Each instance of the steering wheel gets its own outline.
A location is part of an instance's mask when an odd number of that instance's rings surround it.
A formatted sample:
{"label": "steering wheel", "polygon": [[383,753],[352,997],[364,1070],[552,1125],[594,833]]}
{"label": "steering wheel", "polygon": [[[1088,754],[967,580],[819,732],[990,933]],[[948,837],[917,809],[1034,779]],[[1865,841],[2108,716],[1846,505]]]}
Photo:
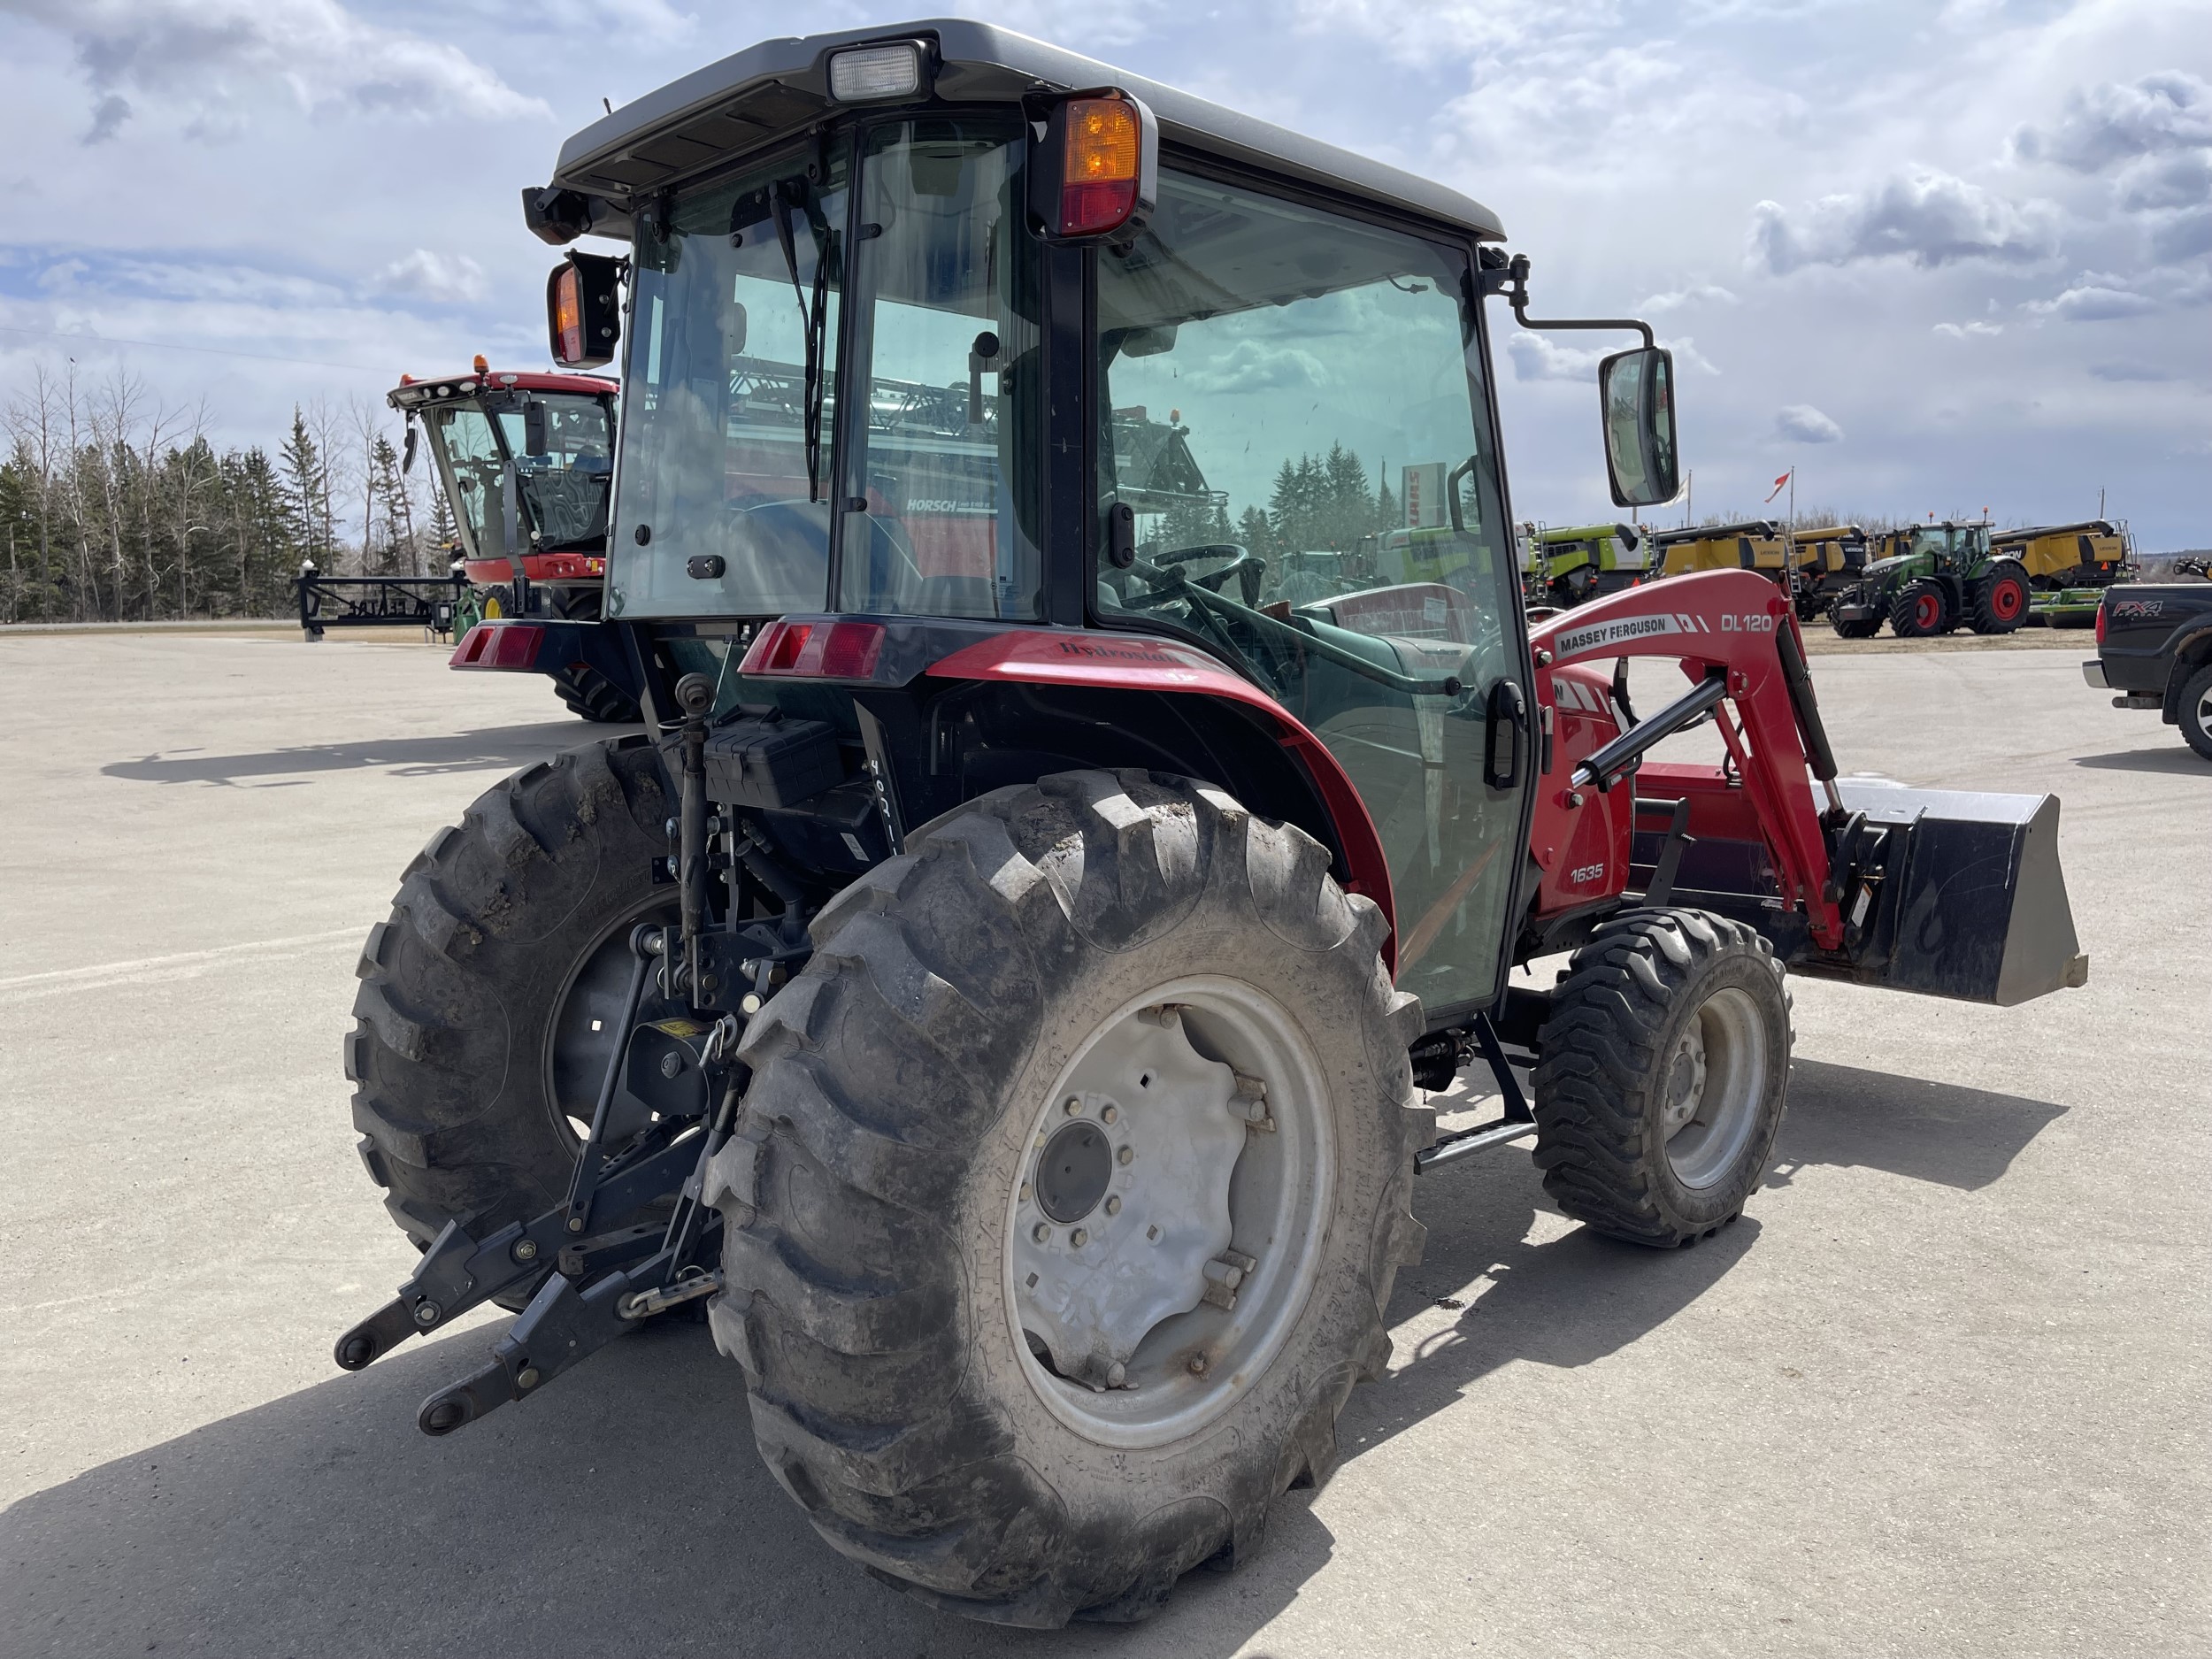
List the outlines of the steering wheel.
{"label": "steering wheel", "polygon": [[1152,554],[1148,562],[1163,567],[1184,565],[1204,559],[1218,558],[1225,561],[1218,569],[1188,576],[1187,580],[1219,595],[1231,574],[1238,576],[1245,604],[1255,604],[1266,571],[1265,561],[1251,554],[1247,547],[1237,544],[1204,544]]}

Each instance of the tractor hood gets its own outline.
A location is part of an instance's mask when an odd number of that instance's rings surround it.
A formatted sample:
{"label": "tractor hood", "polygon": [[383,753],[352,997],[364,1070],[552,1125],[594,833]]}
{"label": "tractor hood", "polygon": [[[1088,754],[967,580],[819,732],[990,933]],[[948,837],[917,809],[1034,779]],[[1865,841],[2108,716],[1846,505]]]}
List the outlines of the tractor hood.
{"label": "tractor hood", "polygon": [[1886,575],[1914,562],[1914,555],[1900,555],[1867,562],[1863,568],[1864,577],[1874,578]]}

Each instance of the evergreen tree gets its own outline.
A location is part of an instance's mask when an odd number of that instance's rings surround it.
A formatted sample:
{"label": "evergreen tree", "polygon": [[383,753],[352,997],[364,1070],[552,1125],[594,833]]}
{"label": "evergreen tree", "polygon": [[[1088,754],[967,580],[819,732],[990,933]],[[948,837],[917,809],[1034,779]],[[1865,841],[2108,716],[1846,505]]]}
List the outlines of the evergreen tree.
{"label": "evergreen tree", "polygon": [[283,508],[294,548],[300,557],[328,568],[335,553],[329,533],[329,472],[299,406],[296,405],[291,431],[280,452]]}
{"label": "evergreen tree", "polygon": [[387,437],[379,433],[371,443],[369,457],[372,544],[364,551],[368,574],[410,574],[418,572],[419,555],[414,534],[411,507],[400,470],[398,453]]}

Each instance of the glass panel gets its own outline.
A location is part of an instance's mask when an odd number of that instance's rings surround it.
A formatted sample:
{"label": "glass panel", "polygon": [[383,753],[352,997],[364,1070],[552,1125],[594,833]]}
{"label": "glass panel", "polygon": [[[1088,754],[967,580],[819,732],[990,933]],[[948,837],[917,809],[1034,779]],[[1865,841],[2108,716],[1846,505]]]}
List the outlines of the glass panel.
{"label": "glass panel", "polygon": [[533,394],[526,399],[540,405],[545,415],[545,448],[534,455],[526,449],[527,420],[521,404],[500,411],[501,432],[516,459],[523,510],[538,534],[537,546],[545,550],[598,541],[604,537],[612,462],[612,436],[608,410],[598,398],[572,395]]}
{"label": "glass panel", "polygon": [[1028,486],[1042,446],[1033,436],[1040,358],[1033,241],[1024,230],[1024,131],[1014,122],[934,119],[877,128],[869,137],[862,181],[863,224],[881,230],[861,243],[854,277],[867,304],[854,334],[854,373],[869,375],[870,400],[842,465],[868,511],[845,517],[841,609],[962,617],[1033,618],[1039,612],[1039,558],[1031,531],[1037,518]]}
{"label": "glass panel", "polygon": [[488,416],[480,409],[470,404],[426,410],[426,420],[433,439],[433,449],[445,477],[466,557],[480,559],[505,557],[500,526],[502,477],[504,460]]}
{"label": "glass panel", "polygon": [[1519,672],[1519,649],[1508,643],[1516,569],[1497,486],[1463,251],[1218,184],[1164,174],[1158,212],[1132,250],[1098,258],[1101,504],[1133,510],[1139,557],[1126,572],[1099,561],[1097,603],[1110,616],[1172,620],[1242,659],[1344,764],[1376,822],[1392,871],[1399,931],[1399,980],[1435,1009],[1486,1000],[1496,993],[1519,828],[1520,798],[1481,780],[1488,688]]}
{"label": "glass panel", "polygon": [[622,488],[609,557],[610,614],[630,616],[770,615],[827,606],[828,445],[847,197],[845,151],[837,150],[822,180],[808,180],[804,158],[793,157],[678,197],[663,231],[642,214],[635,242],[634,303],[629,323],[621,457]]}

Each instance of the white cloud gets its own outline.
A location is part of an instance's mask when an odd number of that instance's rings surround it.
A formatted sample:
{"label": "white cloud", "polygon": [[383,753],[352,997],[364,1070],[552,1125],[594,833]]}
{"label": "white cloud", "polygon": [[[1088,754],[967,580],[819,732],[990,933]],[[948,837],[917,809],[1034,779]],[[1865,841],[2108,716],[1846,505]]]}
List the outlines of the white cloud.
{"label": "white cloud", "polygon": [[2154,299],[2116,284],[2116,280],[2085,275],[2051,301],[2029,301],[2022,308],[2032,314],[2055,317],[2063,321],[2093,322],[2137,316],[2158,309]]}
{"label": "white cloud", "polygon": [[1962,340],[1971,337],[1995,337],[2003,334],[2004,325],[1981,320],[1971,320],[1962,324],[1948,322],[1939,322],[1932,326],[1932,332],[1951,338]]}
{"label": "white cloud", "polygon": [[0,0],[0,8],[65,35],[97,99],[87,142],[111,140],[150,104],[177,107],[200,133],[223,130],[245,120],[256,100],[280,88],[305,110],[333,106],[359,112],[421,116],[464,111],[489,119],[550,114],[541,100],[522,95],[457,47],[357,17],[334,0]]}
{"label": "white cloud", "polygon": [[411,295],[439,303],[464,303],[481,299],[487,292],[486,275],[479,262],[466,255],[446,254],[419,248],[379,272],[375,285],[387,292]]}
{"label": "white cloud", "polygon": [[2183,148],[2212,145],[2212,85],[2185,71],[2148,75],[2131,84],[2108,82],[2078,88],[2069,96],[2062,119],[2047,127],[2030,124],[2016,130],[2011,144],[2016,156],[2026,161],[2047,161],[2079,173],[2098,173],[2131,159]]}
{"label": "white cloud", "polygon": [[1545,334],[1521,330],[1507,337],[1506,348],[1515,365],[1516,378],[1522,381],[1563,380],[1595,383],[1598,364],[1609,352],[1601,349],[1586,349],[1563,345]]}
{"label": "white cloud", "polygon": [[1232,349],[1189,373],[1188,380],[1197,391],[1211,393],[1317,388],[1328,384],[1331,378],[1325,367],[1315,355],[1297,347],[1267,345],[1251,339],[1239,342]]}
{"label": "white cloud", "polygon": [[1773,201],[1761,201],[1753,211],[1747,263],[1780,275],[1810,265],[1843,265],[1899,257],[1919,267],[1933,267],[1964,260],[2034,261],[2055,250],[2057,212],[2047,202],[2016,203],[1939,169],[1912,167],[1866,192],[1824,196],[1795,216]]}
{"label": "white cloud", "polygon": [[1661,314],[1694,304],[1709,304],[1733,306],[1740,303],[1738,296],[1724,287],[1707,283],[1692,285],[1678,289],[1648,296],[1642,301],[1639,308],[1640,314]]}
{"label": "white cloud", "polygon": [[1805,443],[1824,444],[1838,442],[1845,436],[1842,428],[1821,411],[1809,404],[1794,404],[1783,407],[1775,415],[1775,429],[1778,435],[1786,440]]}

